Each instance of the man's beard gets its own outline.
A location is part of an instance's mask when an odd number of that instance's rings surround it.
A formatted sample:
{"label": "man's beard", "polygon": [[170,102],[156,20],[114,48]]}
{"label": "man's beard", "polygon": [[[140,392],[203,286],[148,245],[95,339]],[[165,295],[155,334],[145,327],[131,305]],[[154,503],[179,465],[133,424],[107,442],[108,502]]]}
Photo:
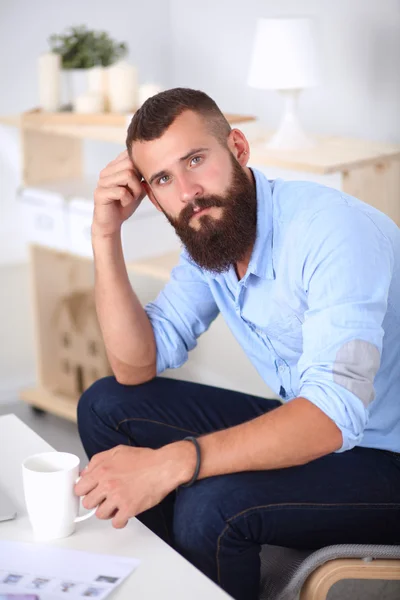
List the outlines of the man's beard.
{"label": "man's beard", "polygon": [[[248,251],[253,247],[256,237],[257,211],[256,189],[237,160],[232,155],[232,183],[224,195],[213,195],[196,198],[182,210],[178,218],[174,219],[162,209],[167,218],[175,230],[194,262],[202,268],[213,272],[222,273],[228,271],[230,267],[243,259]],[[221,218],[214,218],[206,214],[198,217],[200,227],[198,231],[189,225],[190,220],[195,213],[194,208],[202,209],[211,207],[223,207]]]}

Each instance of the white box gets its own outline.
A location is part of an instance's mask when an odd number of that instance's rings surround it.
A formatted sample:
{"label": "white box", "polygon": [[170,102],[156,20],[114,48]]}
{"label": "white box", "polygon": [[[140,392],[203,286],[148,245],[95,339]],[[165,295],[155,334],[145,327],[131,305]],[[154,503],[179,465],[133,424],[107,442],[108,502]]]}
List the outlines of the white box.
{"label": "white box", "polygon": [[[180,243],[172,227],[168,222],[163,214],[156,210],[146,197],[131,218],[122,225],[122,242],[125,261],[128,262],[179,250]],[[91,240],[91,229],[94,204],[93,200],[81,197],[74,197],[68,203],[68,213],[69,251],[74,254],[89,257],[93,256]]]}
{"label": "white box", "polygon": [[68,203],[67,221],[68,223],[68,251],[82,256],[93,257],[91,241],[91,229],[93,210],[93,203],[87,199],[73,198]]}
{"label": "white box", "polygon": [[[27,187],[20,190],[19,197],[22,203],[22,218],[28,242],[32,242],[79,255],[92,258],[91,229],[94,204],[93,196],[97,181],[93,179],[69,179],[44,184],[39,187]],[[124,258],[128,262],[180,250],[180,243],[173,229],[163,214],[156,210],[146,196],[132,217],[122,226],[122,237]]]}
{"label": "white box", "polygon": [[25,239],[30,243],[36,243],[44,245],[60,250],[66,250],[68,246],[67,219],[65,199],[62,194],[39,188],[28,187],[23,188],[19,191],[18,198],[22,204],[21,216]]}

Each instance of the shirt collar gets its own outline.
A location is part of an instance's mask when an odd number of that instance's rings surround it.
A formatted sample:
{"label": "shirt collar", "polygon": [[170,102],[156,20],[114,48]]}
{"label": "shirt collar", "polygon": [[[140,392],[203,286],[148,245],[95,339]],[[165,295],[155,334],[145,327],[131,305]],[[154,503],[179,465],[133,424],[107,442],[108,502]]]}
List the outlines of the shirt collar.
{"label": "shirt collar", "polygon": [[256,239],[247,272],[245,276],[246,278],[249,272],[263,279],[275,279],[275,274],[273,264],[273,207],[271,183],[264,174],[255,169],[252,169],[256,185],[257,209],[257,222]]}

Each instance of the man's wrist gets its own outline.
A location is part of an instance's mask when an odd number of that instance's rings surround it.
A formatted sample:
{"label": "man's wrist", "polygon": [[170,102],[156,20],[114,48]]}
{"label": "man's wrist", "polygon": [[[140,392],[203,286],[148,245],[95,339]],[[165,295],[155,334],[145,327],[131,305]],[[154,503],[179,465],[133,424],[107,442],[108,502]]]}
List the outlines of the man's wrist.
{"label": "man's wrist", "polygon": [[93,223],[91,227],[91,234],[92,242],[99,240],[99,241],[106,240],[118,240],[121,236],[121,228],[115,231],[108,231],[100,226],[100,227],[94,223]]}
{"label": "man's wrist", "polygon": [[174,483],[174,489],[190,481],[196,469],[197,453],[194,444],[189,441],[180,441],[169,444],[161,449],[165,454],[166,459],[170,465],[171,472],[170,475]]}

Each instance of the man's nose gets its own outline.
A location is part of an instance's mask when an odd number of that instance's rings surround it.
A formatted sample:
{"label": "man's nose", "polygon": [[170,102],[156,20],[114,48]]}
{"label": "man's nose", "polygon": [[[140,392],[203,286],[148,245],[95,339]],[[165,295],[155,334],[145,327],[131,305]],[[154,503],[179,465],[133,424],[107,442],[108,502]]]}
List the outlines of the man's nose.
{"label": "man's nose", "polygon": [[203,196],[203,189],[200,184],[189,177],[183,177],[179,179],[180,196],[180,200],[186,204],[191,203],[198,197]]}

